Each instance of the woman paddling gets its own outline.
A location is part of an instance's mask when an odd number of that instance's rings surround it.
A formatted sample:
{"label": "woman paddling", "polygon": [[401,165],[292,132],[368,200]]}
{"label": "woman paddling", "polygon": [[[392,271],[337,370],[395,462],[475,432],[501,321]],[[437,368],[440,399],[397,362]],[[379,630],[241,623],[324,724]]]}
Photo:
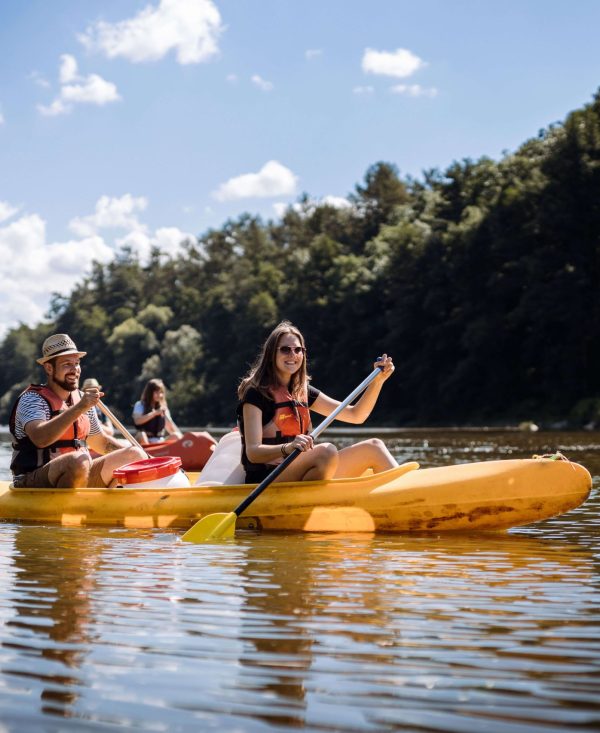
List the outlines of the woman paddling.
{"label": "woman paddling", "polygon": [[[376,438],[363,441],[338,451],[331,443],[314,444],[309,434],[311,429],[310,410],[324,416],[329,415],[340,403],[311,386],[307,372],[305,343],[301,332],[289,322],[283,321],[269,335],[257,360],[239,386],[238,423],[242,439],[242,463],[246,472],[246,483],[259,483],[296,448],[303,452],[274,481],[320,480],[329,478],[358,476],[368,469],[379,472],[398,465],[382,441]],[[383,384],[394,371],[392,358],[385,355],[374,365],[382,367],[381,372],[367,388],[356,404],[346,407],[337,418],[347,423],[362,424],[371,413]]]}
{"label": "woman paddling", "polygon": [[132,416],[134,423],[138,429],[138,437],[141,443],[151,443],[180,439],[182,435],[172,418],[167,404],[165,384],[159,379],[150,379],[146,384],[139,401],[135,403]]}

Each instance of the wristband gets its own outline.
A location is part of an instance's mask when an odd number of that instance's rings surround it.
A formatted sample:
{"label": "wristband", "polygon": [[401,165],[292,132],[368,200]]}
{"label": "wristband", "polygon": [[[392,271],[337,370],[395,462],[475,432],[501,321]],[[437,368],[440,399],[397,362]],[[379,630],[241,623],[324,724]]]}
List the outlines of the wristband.
{"label": "wristband", "polygon": [[280,448],[282,456],[285,458],[289,457],[285,449],[287,445],[287,443],[283,443],[282,445],[281,443],[281,448]]}

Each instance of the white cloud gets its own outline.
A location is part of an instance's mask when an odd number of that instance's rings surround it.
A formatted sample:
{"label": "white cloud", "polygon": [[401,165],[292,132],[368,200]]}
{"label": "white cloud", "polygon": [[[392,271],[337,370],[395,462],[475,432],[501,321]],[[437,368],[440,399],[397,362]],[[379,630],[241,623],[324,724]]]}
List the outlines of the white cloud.
{"label": "white cloud", "polygon": [[44,105],[37,105],[37,108],[40,113],[45,116],[56,116],[61,114],[65,114],[71,111],[71,107],[64,105],[61,100],[57,98],[48,106]]}
{"label": "white cloud", "polygon": [[400,48],[393,52],[379,51],[373,49],[367,48],[364,53],[362,61],[362,68],[364,72],[401,78],[408,77],[426,64],[423,61],[409,50]]}
{"label": "white cloud", "polygon": [[37,215],[26,215],[1,228],[0,229],[0,258],[3,263],[3,267],[8,266],[12,272],[19,274],[31,267],[39,267],[40,259],[32,256],[35,251],[40,249],[45,242],[45,222]]}
{"label": "white cloud", "polygon": [[191,234],[183,231],[176,227],[164,227],[156,230],[154,234],[150,234],[145,231],[139,230],[130,231],[125,237],[116,240],[116,244],[120,247],[125,246],[129,246],[138,253],[142,260],[147,260],[153,248],[157,248],[164,253],[173,256],[177,254],[180,249],[181,244],[187,241],[191,241],[195,242],[196,238]]}
{"label": "white cloud", "polygon": [[307,49],[305,52],[305,58],[310,61],[321,56],[323,52],[322,51],[321,49]]}
{"label": "white cloud", "polygon": [[282,218],[285,213],[290,206],[289,204],[282,202],[276,202],[272,205],[277,217]]}
{"label": "white cloud", "polygon": [[185,241],[196,242],[196,237],[189,233],[184,232],[176,227],[163,227],[156,230],[153,241],[162,252],[173,255],[177,253],[181,245]]}
{"label": "white cloud", "polygon": [[227,75],[226,80],[227,81],[231,83],[234,83],[238,81],[238,77],[236,74],[232,73],[231,73]]}
{"label": "white cloud", "polygon": [[129,232],[123,237],[116,240],[117,247],[129,246],[135,251],[142,253],[142,252],[146,255],[150,252],[151,244],[150,245],[151,238],[147,231],[142,229],[138,229]]}
{"label": "white cloud", "polygon": [[417,84],[410,85],[400,84],[401,85],[396,85],[390,88],[390,91],[395,94],[402,94],[413,97],[425,96],[433,98],[437,95],[438,91],[435,87],[425,88]]}
{"label": "white cloud", "polygon": [[82,77],[78,73],[77,61],[72,55],[64,54],[61,58],[59,70],[59,80],[61,84],[60,94],[48,106],[38,105],[39,112],[45,116],[55,116],[69,113],[72,109],[72,103],[87,103],[101,106],[107,103],[120,100],[116,85],[105,80],[97,74],[91,74],[86,77]]}
{"label": "white cloud", "polygon": [[194,235],[184,232],[176,227],[162,227],[151,233],[147,225],[138,219],[138,214],[146,210],[148,202],[144,196],[136,197],[128,193],[120,197],[103,196],[96,202],[94,214],[82,217],[76,217],[69,222],[69,227],[76,235],[86,237],[97,235],[100,230],[125,230],[125,235],[115,240],[115,247],[129,246],[139,254],[142,259],[147,257],[153,247],[157,247],[163,252],[174,256],[183,240],[195,239]]}
{"label": "white cloud", "polygon": [[39,86],[46,89],[51,87],[51,84],[37,71],[33,71],[29,74],[29,78],[31,79]]}
{"label": "white cloud", "polygon": [[78,236],[91,236],[95,234],[101,229],[121,229],[145,231],[146,227],[138,219],[135,213],[144,211],[148,204],[146,197],[135,197],[128,193],[120,197],[111,197],[104,195],[97,201],[94,214],[83,217],[76,217],[69,222],[69,229]]}
{"label": "white cloud", "polygon": [[353,93],[359,95],[366,95],[373,94],[375,90],[374,91],[374,87],[370,86],[357,86],[353,88]]}
{"label": "white cloud", "polygon": [[230,179],[219,187],[212,195],[219,201],[225,201],[245,198],[262,197],[270,197],[294,194],[298,178],[292,171],[277,161],[271,160],[264,165],[258,173],[248,173]]}
{"label": "white cloud", "polygon": [[273,208],[276,214],[279,218],[283,217],[287,210],[290,209],[301,215],[312,215],[317,207],[325,205],[340,209],[347,209],[352,208],[352,204],[347,198],[331,195],[327,195],[319,199],[312,199],[302,202],[295,202],[291,204],[280,202],[273,203]]}
{"label": "white cloud", "polygon": [[347,198],[331,195],[326,195],[321,199],[321,203],[335,208],[341,209],[352,208],[352,204]]}
{"label": "white cloud", "polygon": [[265,80],[257,74],[256,74],[251,77],[251,82],[263,91],[268,92],[272,90],[274,86],[271,82]]}
{"label": "white cloud", "polygon": [[0,125],[1,125],[5,123],[5,119],[1,111],[0,114]]}
{"label": "white cloud", "polygon": [[95,74],[91,74],[85,79],[83,84],[74,84],[63,86],[61,92],[63,99],[68,102],[75,102],[96,104],[101,106],[109,102],[121,100],[116,87],[112,82],[108,82]]}
{"label": "white cloud", "polygon": [[[77,240],[70,240],[47,245],[48,251],[47,259],[49,272],[54,276],[58,274],[67,282],[69,287],[87,271],[93,260],[106,262],[113,258],[114,250],[102,237],[96,235]],[[85,267],[81,267],[84,262]]]}
{"label": "white cloud", "polygon": [[84,275],[93,260],[106,261],[115,254],[100,237],[91,237],[83,240],[51,243],[46,241],[45,221],[37,214],[23,216],[6,226],[0,228],[0,258],[3,263],[3,286],[0,292],[0,336],[4,330],[21,322],[33,325],[43,319],[53,292],[69,293],[76,282]]}
{"label": "white cloud", "polygon": [[223,29],[219,12],[212,0],[161,0],[158,6],[148,5],[132,18],[113,23],[99,21],[86,29],[78,38],[89,50],[102,52],[109,58],[123,57],[133,62],[155,61],[161,59],[173,49],[180,64],[198,63],[207,60],[218,52],[218,38]]}
{"label": "white cloud", "polygon": [[12,206],[9,202],[5,201],[0,201],[0,223],[10,218],[19,211],[19,207]]}
{"label": "white cloud", "polygon": [[[43,320],[53,292],[67,294],[89,272],[93,260],[106,263],[112,260],[118,247],[126,243],[145,260],[154,246],[174,256],[182,242],[196,237],[175,227],[160,227],[153,234],[134,214],[146,208],[146,198],[127,195],[119,198],[104,196],[97,202],[94,216],[74,218],[73,222],[79,222],[72,228],[82,232],[81,237],[61,242],[47,242],[45,221],[38,214],[24,215],[9,224],[0,227],[0,259],[3,263],[3,286],[0,290],[0,337],[9,328],[21,322],[33,325]],[[96,232],[99,228],[125,228],[125,236],[110,243]],[[2,201],[3,212],[15,214],[17,209]]]}
{"label": "white cloud", "polygon": [[61,57],[61,61],[59,69],[59,80],[61,84],[67,84],[77,79],[78,75],[78,69],[76,60],[71,54],[63,54]]}

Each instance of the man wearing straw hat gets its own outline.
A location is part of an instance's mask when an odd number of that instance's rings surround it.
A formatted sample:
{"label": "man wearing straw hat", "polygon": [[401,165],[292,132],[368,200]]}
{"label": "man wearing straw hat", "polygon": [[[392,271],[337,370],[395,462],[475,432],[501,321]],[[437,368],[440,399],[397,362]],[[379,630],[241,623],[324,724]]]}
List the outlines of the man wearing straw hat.
{"label": "man wearing straw hat", "polygon": [[[89,386],[80,392],[79,383],[81,371],[80,361],[88,352],[79,351],[71,338],[66,334],[54,334],[44,341],[41,358],[36,359],[46,373],[47,381],[46,385],[30,385],[17,399],[10,416],[10,429],[14,439],[11,467],[14,486],[20,488],[77,488],[89,486],[105,487],[114,484],[113,470],[129,463],[146,457],[141,450],[132,446],[123,448],[120,443],[102,431],[95,410],[103,394],[98,386]],[[101,455],[98,459],[91,460],[88,446]]]}

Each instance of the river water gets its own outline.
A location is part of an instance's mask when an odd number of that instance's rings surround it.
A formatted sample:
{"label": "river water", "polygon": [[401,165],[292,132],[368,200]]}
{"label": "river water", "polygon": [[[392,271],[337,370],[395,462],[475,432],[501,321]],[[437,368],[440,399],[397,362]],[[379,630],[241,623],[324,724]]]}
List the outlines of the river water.
{"label": "river water", "polygon": [[[587,467],[594,477],[595,492],[585,505],[559,518],[497,535],[240,535],[235,541],[213,545],[181,544],[176,532],[0,524],[0,732],[137,730],[142,731],[413,731],[517,733],[600,730],[600,435],[593,433],[445,432],[415,431],[383,435],[399,460],[417,459],[423,467],[561,451]],[[0,475],[7,477],[8,445],[0,442]]]}

